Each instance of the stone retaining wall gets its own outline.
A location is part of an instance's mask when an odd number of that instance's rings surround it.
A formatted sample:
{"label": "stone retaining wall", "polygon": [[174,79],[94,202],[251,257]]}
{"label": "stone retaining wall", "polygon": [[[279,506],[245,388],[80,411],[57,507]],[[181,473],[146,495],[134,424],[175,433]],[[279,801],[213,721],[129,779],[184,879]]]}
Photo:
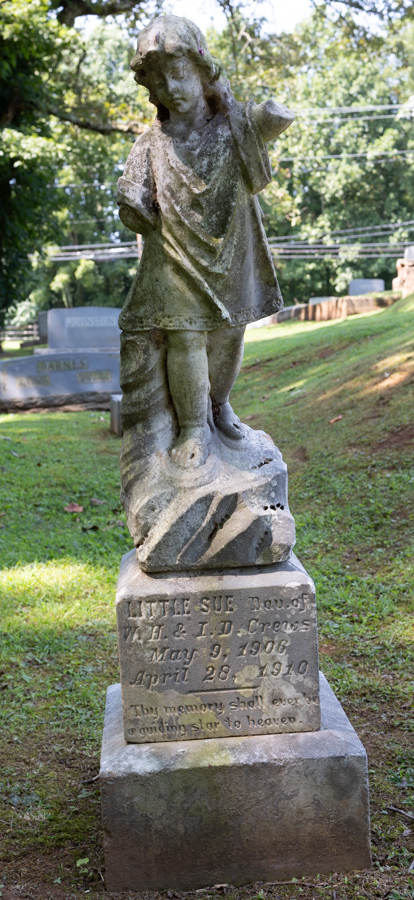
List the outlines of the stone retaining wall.
{"label": "stone retaining wall", "polygon": [[[355,296],[334,297],[324,300],[319,303],[299,304],[285,308],[273,316],[262,322],[267,325],[278,324],[291,320],[308,321],[324,321],[345,318],[350,315],[368,312],[377,308],[388,307],[406,295],[400,289],[392,291]],[[414,281],[410,291],[414,291]]]}

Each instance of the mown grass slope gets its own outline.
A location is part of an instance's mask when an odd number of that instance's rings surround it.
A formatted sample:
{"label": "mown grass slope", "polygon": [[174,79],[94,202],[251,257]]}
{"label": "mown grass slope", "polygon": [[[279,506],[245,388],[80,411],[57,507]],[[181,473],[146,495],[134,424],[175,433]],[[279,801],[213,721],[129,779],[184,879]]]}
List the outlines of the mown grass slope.
{"label": "mown grass slope", "polygon": [[[388,309],[342,321],[290,324],[247,332],[245,362],[233,394],[233,404],[244,421],[271,434],[289,464],[290,506],[297,525],[297,553],[317,584],[321,664],[370,754],[374,867],[371,873],[340,875],[288,885],[210,889],[197,897],[262,898],[333,898],[388,897],[398,900],[414,898],[414,696],[413,608],[414,432],[414,300],[414,296]],[[0,416],[0,547],[3,570],[0,579],[2,633],[1,653],[2,751],[3,760],[1,812],[3,831],[0,897],[78,898],[88,891],[99,900],[106,898],[96,777],[106,688],[118,678],[113,600],[120,557],[132,546],[119,503],[118,439],[110,434],[108,413],[56,413]],[[70,514],[63,508],[75,501],[84,511]]]}

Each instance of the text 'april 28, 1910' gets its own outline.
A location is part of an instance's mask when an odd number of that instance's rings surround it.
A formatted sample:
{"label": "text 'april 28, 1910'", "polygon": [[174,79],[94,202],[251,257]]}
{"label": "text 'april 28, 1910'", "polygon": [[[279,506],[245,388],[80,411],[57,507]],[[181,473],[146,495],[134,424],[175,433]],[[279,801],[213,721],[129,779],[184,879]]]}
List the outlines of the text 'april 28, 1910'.
{"label": "text 'april 28, 1910'", "polygon": [[[126,736],[129,741],[188,739],[215,736],[313,730],[319,726],[318,677],[315,599],[313,584],[304,572],[294,578],[278,566],[272,583],[271,575],[256,575],[221,576],[221,590],[214,589],[218,581],[211,576],[197,576],[190,579],[163,580],[163,587],[171,585],[171,591],[155,593],[153,579],[140,573],[144,583],[151,591],[141,590],[118,599],[117,608],[119,645],[123,691]],[[206,590],[209,581],[214,590]]]}

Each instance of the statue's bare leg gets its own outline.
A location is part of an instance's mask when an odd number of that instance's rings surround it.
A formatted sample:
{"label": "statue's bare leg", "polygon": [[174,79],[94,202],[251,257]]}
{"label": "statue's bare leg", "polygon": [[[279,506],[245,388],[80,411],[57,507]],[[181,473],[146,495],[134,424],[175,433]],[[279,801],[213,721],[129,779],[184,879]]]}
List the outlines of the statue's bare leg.
{"label": "statue's bare leg", "polygon": [[240,370],[244,349],[244,327],[225,327],[208,332],[208,341],[207,345],[210,387],[213,409],[213,415],[216,427],[226,435],[239,441],[244,435],[243,426],[230,405],[229,396]]}
{"label": "statue's bare leg", "polygon": [[197,467],[204,464],[208,455],[207,424],[208,382],[208,368],[206,342],[207,335],[205,331],[167,331],[168,342],[167,365],[169,386],[180,429],[179,434],[170,453],[172,460],[178,465],[185,468]]}

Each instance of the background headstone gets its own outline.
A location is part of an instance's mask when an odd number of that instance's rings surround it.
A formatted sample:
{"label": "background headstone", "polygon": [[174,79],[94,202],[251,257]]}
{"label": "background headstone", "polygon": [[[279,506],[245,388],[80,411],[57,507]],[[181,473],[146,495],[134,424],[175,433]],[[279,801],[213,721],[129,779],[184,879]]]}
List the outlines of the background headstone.
{"label": "background headstone", "polygon": [[406,247],[404,253],[404,258],[405,260],[414,261],[414,245],[413,245]]}
{"label": "background headstone", "polygon": [[46,343],[48,338],[47,321],[48,315],[48,311],[42,311],[38,313],[38,322],[39,338],[41,343]]}
{"label": "background headstone", "polygon": [[110,431],[116,435],[120,437],[122,436],[121,415],[121,406],[122,394],[112,394],[110,401]]}
{"label": "background headstone", "polygon": [[48,405],[48,399],[59,397],[82,399],[82,395],[96,393],[107,395],[120,391],[119,378],[119,354],[115,352],[97,353],[66,353],[24,357],[12,360],[3,360],[0,365],[0,408],[11,408],[14,404],[18,406]]}
{"label": "background headstone", "polygon": [[372,292],[383,292],[385,289],[385,283],[383,279],[369,278],[371,279],[355,279],[350,282],[349,289],[349,296],[356,296],[366,294]]}
{"label": "background headstone", "polygon": [[105,307],[80,307],[68,309],[52,309],[48,311],[47,325],[49,349],[80,349],[84,348],[120,350],[120,330],[118,326],[118,320],[120,309]]}

